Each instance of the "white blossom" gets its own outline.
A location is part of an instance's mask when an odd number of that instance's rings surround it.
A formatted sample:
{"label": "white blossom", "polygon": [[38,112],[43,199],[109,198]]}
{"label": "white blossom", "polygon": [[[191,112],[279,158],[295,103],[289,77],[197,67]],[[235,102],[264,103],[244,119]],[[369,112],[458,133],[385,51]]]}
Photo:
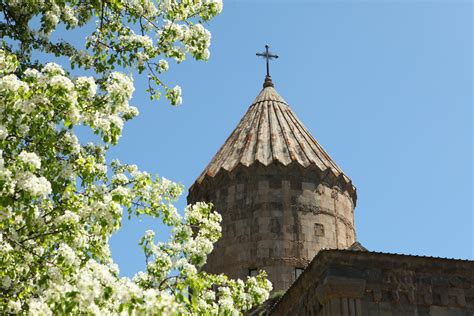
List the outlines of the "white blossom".
{"label": "white blossom", "polygon": [[19,301],[11,300],[8,303],[8,309],[10,313],[15,314],[19,313],[21,310],[21,303]]}
{"label": "white blossom", "polygon": [[173,88],[168,90],[167,95],[168,99],[169,98],[172,105],[180,105],[182,102],[182,95],[181,97],[182,91],[180,86],[176,86]]}
{"label": "white blossom", "polygon": [[64,75],[65,73],[62,67],[59,65],[53,62],[50,62],[45,65],[42,70],[43,73],[51,75]]}
{"label": "white blossom", "polygon": [[83,92],[86,98],[92,98],[96,95],[97,91],[97,86],[93,77],[78,77],[75,82],[76,86],[76,87],[79,91]]}
{"label": "white blossom", "polygon": [[38,177],[32,174],[27,174],[24,178],[19,180],[18,183],[19,188],[25,191],[34,196],[44,197],[52,192],[51,184],[46,178],[42,177]]}
{"label": "white blossom", "polygon": [[71,80],[68,78],[62,75],[53,75],[50,79],[50,85],[55,88],[67,90],[65,91],[70,92],[74,87],[74,86]]}
{"label": "white blossom", "polygon": [[63,214],[63,215],[58,218],[58,222],[61,223],[72,223],[74,224],[79,222],[80,218],[77,214],[68,210]]}
{"label": "white blossom", "polygon": [[123,127],[123,121],[119,116],[115,115],[111,115],[110,117],[109,115],[109,122],[115,126],[117,128],[121,130]]}
{"label": "white blossom", "polygon": [[25,151],[23,151],[19,154],[18,158],[20,161],[28,165],[32,166],[36,169],[39,169],[41,166],[41,161],[39,157],[34,153],[30,153]]}
{"label": "white blossom", "polygon": [[125,187],[121,186],[120,186],[116,188],[112,191],[112,195],[114,196],[117,196],[123,198],[128,198],[130,193],[129,189]]}
{"label": "white blossom", "polygon": [[70,248],[67,244],[63,243],[61,243],[58,249],[58,254],[63,258],[65,263],[68,265],[74,265],[76,260],[76,255],[73,249]]}
{"label": "white blossom", "polygon": [[145,238],[149,240],[153,240],[153,239],[155,236],[155,232],[152,230],[147,230],[145,233]]}
{"label": "white blossom", "polygon": [[128,177],[124,174],[122,173],[118,173],[120,174],[115,174],[112,178],[112,182],[114,183],[121,184],[125,184],[129,181]]}
{"label": "white blossom", "polygon": [[165,59],[161,59],[160,61],[159,59],[158,65],[160,72],[165,72],[169,69],[169,65],[167,61]]}
{"label": "white blossom", "polygon": [[0,50],[0,74],[2,75],[12,73],[17,67],[16,58],[12,55],[7,54],[4,50]]}
{"label": "white blossom", "polygon": [[39,299],[32,299],[28,302],[29,310],[29,315],[45,316],[49,316],[53,314],[52,313],[50,309],[46,303]]}
{"label": "white blossom", "polygon": [[110,97],[115,100],[119,99],[121,101],[129,99],[134,91],[133,80],[129,77],[117,72],[113,72],[109,77],[107,81],[106,91]]}
{"label": "white blossom", "polygon": [[0,91],[17,92],[26,92],[30,89],[29,88],[27,84],[19,80],[14,74],[10,74],[5,76],[0,79]]}
{"label": "white blossom", "polygon": [[70,148],[72,153],[77,153],[80,151],[81,147],[78,140],[77,136],[69,130],[64,134],[63,139],[64,143]]}
{"label": "white blossom", "polygon": [[1,285],[3,289],[9,289],[11,285],[11,278],[7,275],[6,275],[2,277],[1,281]]}
{"label": "white blossom", "polygon": [[44,15],[44,19],[47,25],[47,28],[50,29],[54,28],[58,23],[59,21],[59,16],[57,15],[52,11],[47,11]]}
{"label": "white blossom", "polygon": [[151,38],[147,36],[133,34],[129,35],[126,35],[120,36],[120,40],[126,45],[134,45],[143,47],[148,48],[146,47],[151,47],[153,46],[153,42]]}
{"label": "white blossom", "polygon": [[5,126],[0,125],[0,140],[4,140],[8,135],[8,131]]}
{"label": "white blossom", "polygon": [[38,70],[34,69],[28,69],[24,71],[25,78],[32,78],[36,79],[40,77],[40,72]]}
{"label": "white blossom", "polygon": [[64,6],[63,9],[62,13],[64,21],[73,26],[75,26],[78,24],[78,20],[76,16],[75,15],[74,11],[71,7],[67,6]]}
{"label": "white blossom", "polygon": [[135,117],[139,115],[139,111],[136,107],[132,106],[127,107],[129,108],[124,109],[124,117],[126,117],[130,119]]}

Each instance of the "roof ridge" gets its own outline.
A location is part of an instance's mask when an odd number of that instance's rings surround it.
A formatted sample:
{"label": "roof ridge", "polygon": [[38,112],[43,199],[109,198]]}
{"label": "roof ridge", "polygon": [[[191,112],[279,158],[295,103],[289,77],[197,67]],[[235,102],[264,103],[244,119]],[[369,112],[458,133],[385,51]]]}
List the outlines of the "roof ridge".
{"label": "roof ridge", "polygon": [[273,86],[268,86],[263,88],[254,100],[251,105],[253,105],[266,100],[270,100],[283,103],[287,105],[288,105],[288,102],[281,97]]}

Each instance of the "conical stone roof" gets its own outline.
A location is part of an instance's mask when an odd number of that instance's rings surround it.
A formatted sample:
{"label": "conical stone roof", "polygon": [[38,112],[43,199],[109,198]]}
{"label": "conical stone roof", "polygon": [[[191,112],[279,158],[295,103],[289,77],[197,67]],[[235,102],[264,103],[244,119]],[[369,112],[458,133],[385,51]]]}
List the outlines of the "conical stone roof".
{"label": "conical stone roof", "polygon": [[222,169],[230,172],[240,164],[247,167],[255,163],[260,163],[266,166],[276,162],[286,166],[291,163],[296,163],[306,168],[311,165],[318,167],[321,171],[331,171],[335,177],[340,178],[347,184],[352,181],[348,178],[303,125],[291,109],[288,104],[277,92],[273,86],[271,79],[267,77],[263,88],[237,126],[199,177],[194,184],[199,184],[207,177],[215,177]]}

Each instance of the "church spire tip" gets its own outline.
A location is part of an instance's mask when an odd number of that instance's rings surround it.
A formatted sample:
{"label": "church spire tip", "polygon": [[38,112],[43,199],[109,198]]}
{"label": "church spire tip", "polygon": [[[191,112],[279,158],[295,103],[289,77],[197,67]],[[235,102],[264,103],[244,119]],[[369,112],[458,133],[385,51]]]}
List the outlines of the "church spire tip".
{"label": "church spire tip", "polygon": [[265,79],[263,86],[263,88],[270,87],[274,87],[274,85],[272,81],[271,76],[266,76]]}
{"label": "church spire tip", "polygon": [[268,45],[265,45],[265,52],[261,53],[257,53],[256,55],[262,57],[266,59],[266,75],[265,80],[263,85],[264,89],[266,87],[274,87],[273,83],[271,79],[269,68],[269,60],[279,58],[279,56],[274,54],[270,53]]}

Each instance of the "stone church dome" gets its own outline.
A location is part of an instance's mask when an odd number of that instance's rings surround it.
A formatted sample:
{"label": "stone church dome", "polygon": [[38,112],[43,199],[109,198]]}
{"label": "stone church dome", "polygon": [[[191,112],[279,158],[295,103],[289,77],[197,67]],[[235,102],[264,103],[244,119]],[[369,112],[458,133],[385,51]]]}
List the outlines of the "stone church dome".
{"label": "stone church dome", "polygon": [[329,173],[340,185],[347,189],[355,203],[356,197],[356,192],[350,180],[309,132],[291,109],[287,102],[281,97],[275,89],[271,79],[267,77],[264,86],[234,130],[196,181],[195,185],[203,182],[206,177],[214,177],[221,171],[231,172],[239,165],[247,167],[257,163],[267,166],[273,163],[279,163],[285,166],[294,163],[306,168],[311,165],[317,167],[320,171]]}
{"label": "stone church dome", "polygon": [[356,200],[356,191],[350,180],[311,135],[291,109],[286,101],[277,93],[269,76],[267,76],[263,88],[237,126],[211,161],[189,190],[188,203],[201,201],[212,202],[215,208],[222,216],[222,237],[216,244],[204,268],[211,273],[223,273],[233,278],[244,278],[256,274],[258,270],[265,270],[276,291],[288,288],[320,249],[346,249],[355,242],[354,211]]}

